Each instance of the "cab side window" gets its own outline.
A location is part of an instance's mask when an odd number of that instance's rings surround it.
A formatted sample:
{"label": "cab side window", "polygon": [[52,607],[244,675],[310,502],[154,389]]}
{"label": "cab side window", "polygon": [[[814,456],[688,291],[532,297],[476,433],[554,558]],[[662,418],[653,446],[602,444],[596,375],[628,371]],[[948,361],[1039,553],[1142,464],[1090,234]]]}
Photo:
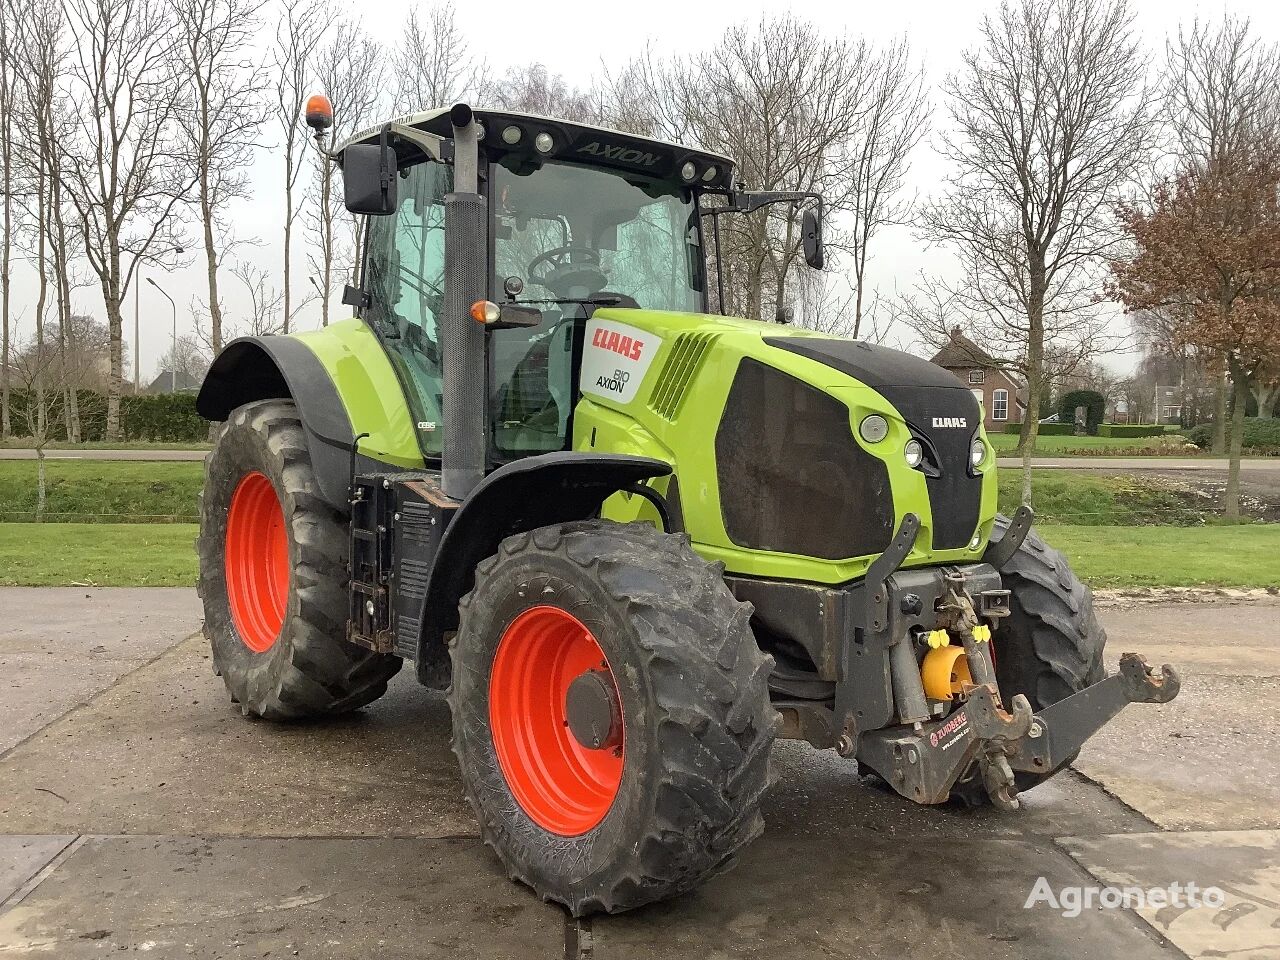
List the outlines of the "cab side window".
{"label": "cab side window", "polygon": [[406,388],[424,456],[439,457],[442,438],[441,415],[442,411],[441,354],[438,320],[443,307],[444,273],[444,197],[451,189],[452,169],[442,164],[423,162],[404,169],[398,189],[399,204],[395,215],[370,218],[365,280],[370,297],[369,317],[379,333]]}

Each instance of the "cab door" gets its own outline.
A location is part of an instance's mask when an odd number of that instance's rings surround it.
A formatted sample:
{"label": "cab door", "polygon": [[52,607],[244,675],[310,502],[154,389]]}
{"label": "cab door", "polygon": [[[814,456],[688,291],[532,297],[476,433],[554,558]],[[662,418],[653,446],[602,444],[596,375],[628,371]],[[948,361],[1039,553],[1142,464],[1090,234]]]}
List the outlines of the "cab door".
{"label": "cab door", "polygon": [[369,218],[364,277],[370,300],[365,315],[384,343],[407,397],[424,457],[439,460],[443,438],[442,361],[439,321],[444,305],[445,196],[452,188],[452,168],[443,164],[426,161],[401,169],[396,214]]}

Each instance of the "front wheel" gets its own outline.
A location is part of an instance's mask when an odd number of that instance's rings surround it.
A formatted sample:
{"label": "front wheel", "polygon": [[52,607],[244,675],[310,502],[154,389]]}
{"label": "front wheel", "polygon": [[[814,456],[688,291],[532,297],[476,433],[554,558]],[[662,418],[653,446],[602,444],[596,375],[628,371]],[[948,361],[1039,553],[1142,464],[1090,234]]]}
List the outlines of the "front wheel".
{"label": "front wheel", "polygon": [[[1076,576],[1063,554],[1047,545],[1033,530],[1001,571],[1005,588],[1010,590],[1010,616],[999,625],[992,638],[997,684],[1006,705],[1017,694],[1025,695],[1035,713],[1105,678],[1104,652],[1107,635],[1096,617],[1091,590]],[[953,790],[953,796],[964,804],[986,803],[987,795],[975,768]],[[1045,774],[1020,772],[1016,776],[1019,791],[1030,789],[1064,769],[1074,759],[1073,755]],[[1003,536],[1011,521],[1002,515],[997,517],[996,532]]]}
{"label": "front wheel", "polygon": [[198,586],[204,607],[204,633],[210,641],[214,666],[244,713],[271,719],[294,719],[349,711],[380,697],[402,661],[396,656],[375,653],[345,641],[348,612],[347,521],[321,498],[295,404],[286,400],[265,400],[238,407],[219,428],[206,463],[205,486],[201,494],[201,527],[197,545],[200,575]]}
{"label": "front wheel", "polygon": [[769,781],[768,760],[777,720],[765,685],[773,663],[758,649],[749,625],[751,607],[735,600],[723,583],[720,568],[697,557],[685,537],[662,534],[648,526],[595,520],[556,525],[511,537],[477,569],[475,589],[462,600],[460,629],[451,644],[453,747],[485,840],[497,853],[513,876],[575,914],[621,911],[683,892],[729,864],[737,852],[763,829],[759,803]]}

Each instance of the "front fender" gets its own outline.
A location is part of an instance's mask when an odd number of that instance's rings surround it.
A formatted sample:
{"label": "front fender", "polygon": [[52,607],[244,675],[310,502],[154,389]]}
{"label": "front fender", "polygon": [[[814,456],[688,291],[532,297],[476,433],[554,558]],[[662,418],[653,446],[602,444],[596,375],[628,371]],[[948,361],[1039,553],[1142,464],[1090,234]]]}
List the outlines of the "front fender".
{"label": "front fender", "polygon": [[333,380],[315,353],[300,341],[289,336],[242,337],[228,344],[211,365],[196,399],[197,412],[208,421],[224,421],[238,406],[264,399],[289,398],[295,400],[322,497],[335,509],[347,513],[351,453],[354,435],[350,419]]}
{"label": "front fender", "polygon": [[509,536],[552,524],[596,517],[605,499],[631,484],[670,474],[672,465],[660,460],[637,456],[580,452],[560,452],[524,458],[503,466],[483,479],[455,512],[443,536],[432,567],[420,621],[422,628],[416,660],[419,679],[429,685],[437,685],[445,665],[444,636],[458,627],[458,601],[473,587],[476,564],[497,552],[500,543]]}

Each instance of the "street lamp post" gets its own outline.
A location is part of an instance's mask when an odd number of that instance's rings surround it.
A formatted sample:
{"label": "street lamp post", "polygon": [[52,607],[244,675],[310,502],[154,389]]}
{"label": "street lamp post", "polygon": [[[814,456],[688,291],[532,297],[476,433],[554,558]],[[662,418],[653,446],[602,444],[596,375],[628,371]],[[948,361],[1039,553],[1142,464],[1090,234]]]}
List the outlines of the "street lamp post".
{"label": "street lamp post", "polygon": [[147,277],[147,282],[160,292],[168,299],[171,304],[173,316],[172,348],[171,357],[171,392],[176,394],[176,362],[177,356],[176,339],[176,304],[171,296],[151,278]]}
{"label": "street lamp post", "polygon": [[[140,317],[139,300],[140,286],[135,279],[134,286],[135,294],[134,343],[134,382],[135,394],[140,393]],[[181,246],[174,247],[160,252],[157,256],[163,256],[169,253],[183,254],[186,250]]]}

